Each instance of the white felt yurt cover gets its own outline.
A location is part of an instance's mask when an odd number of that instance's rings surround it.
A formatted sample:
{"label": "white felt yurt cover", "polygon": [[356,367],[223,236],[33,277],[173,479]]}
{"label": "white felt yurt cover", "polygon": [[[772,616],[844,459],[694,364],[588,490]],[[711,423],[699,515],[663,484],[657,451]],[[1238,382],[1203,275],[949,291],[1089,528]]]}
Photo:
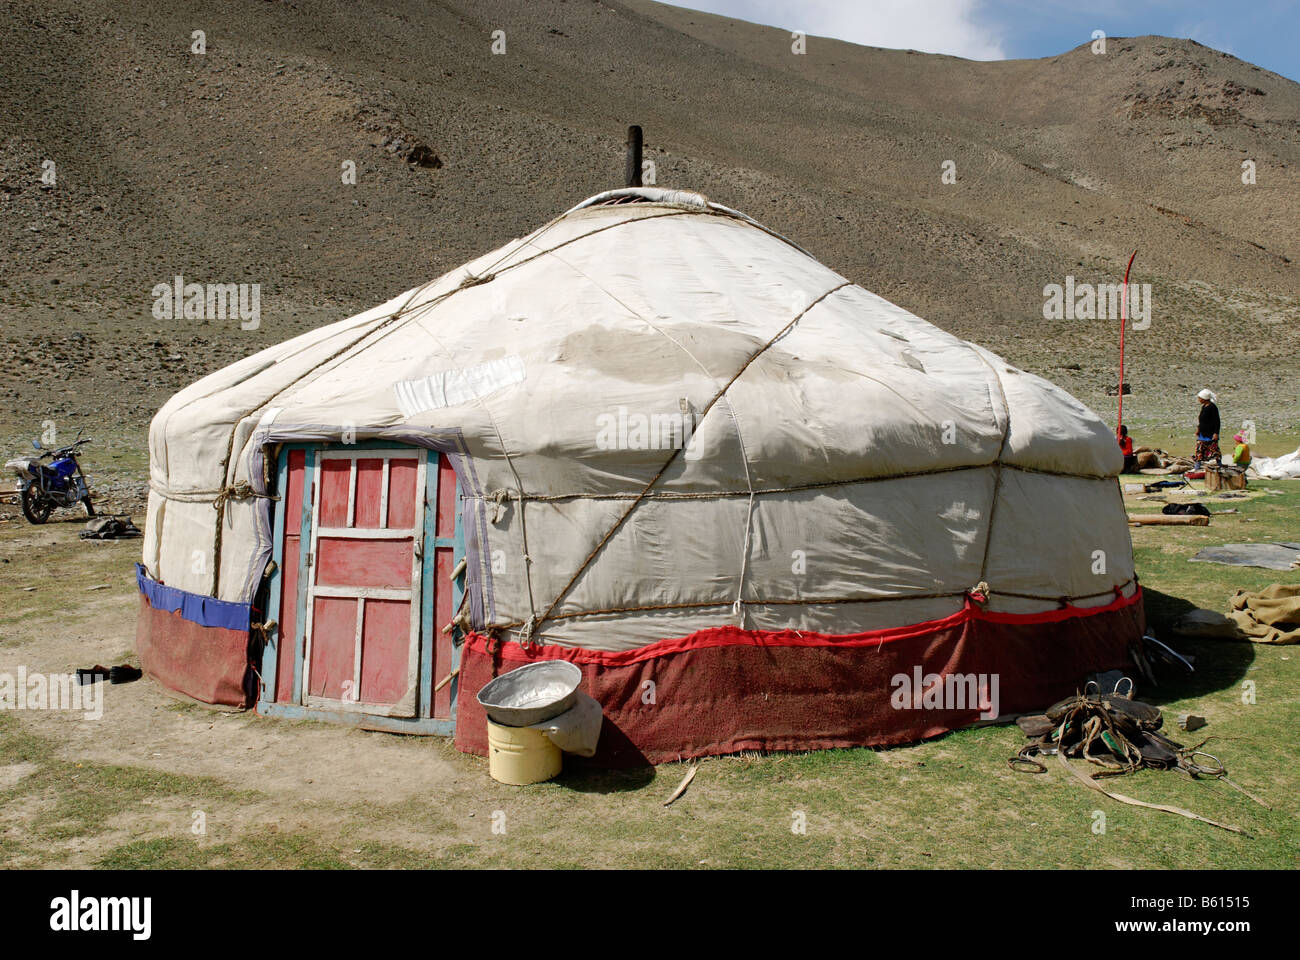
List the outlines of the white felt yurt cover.
{"label": "white felt yurt cover", "polygon": [[990,610],[1020,613],[1104,604],[1135,589],[1129,533],[1116,478],[1123,461],[1114,437],[1096,416],[1060,389],[860,288],[757,222],[694,194],[640,188],[595,196],[531,234],[384,304],[250,356],[178,392],[156,415],[150,431],[151,482],[143,561],[148,574],[186,592],[250,602],[270,557],[272,513],[265,495],[276,445],[293,440],[393,439],[451,450],[460,477],[469,546],[472,626],[505,636],[600,650],[626,650],[716,625],[843,634],[932,620],[957,611],[974,585],[987,583]]}

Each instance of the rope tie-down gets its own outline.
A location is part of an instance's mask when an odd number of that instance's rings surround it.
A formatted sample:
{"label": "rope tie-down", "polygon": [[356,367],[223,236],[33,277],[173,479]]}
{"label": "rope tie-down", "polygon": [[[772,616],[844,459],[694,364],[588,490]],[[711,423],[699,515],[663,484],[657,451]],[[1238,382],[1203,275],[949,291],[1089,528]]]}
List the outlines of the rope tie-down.
{"label": "rope tie-down", "polygon": [[279,501],[281,496],[255,492],[248,482],[239,482],[222,487],[213,497],[212,505],[217,514],[216,526],[214,531],[213,550],[214,584],[213,595],[216,596],[216,588],[219,581],[219,571],[224,529],[225,508],[228,501],[255,498],[265,499],[269,501]]}
{"label": "rope tie-down", "polygon": [[[734,616],[741,607],[766,606],[809,606],[867,604],[963,598],[980,609],[985,609],[991,598],[1006,597],[1059,604],[1061,600],[1072,601],[1094,599],[1115,594],[1115,589],[1065,597],[997,590],[982,584],[987,590],[986,595],[975,588],[957,590],[865,596],[802,597],[794,599],[776,597],[736,600],[722,599],[686,602],[610,607],[563,612],[554,612],[546,618],[550,621],[561,621],[586,617],[633,613],[711,609],[729,609]],[[525,627],[527,620],[515,619],[492,624],[492,630],[507,630]],[[1121,596],[1124,589],[1137,583],[1136,577],[1116,586]],[[537,623],[530,628],[530,636],[535,636]]]}
{"label": "rope tie-down", "polygon": [[259,498],[274,501],[279,501],[281,496],[256,492],[248,482],[241,481],[237,483],[228,485],[219,490],[214,497],[212,502],[213,510],[222,511],[229,500],[241,500],[253,498]]}
{"label": "rope tie-down", "polygon": [[506,504],[513,500],[522,502],[523,498],[519,491],[503,488],[498,488],[490,493],[484,500],[494,505],[490,523],[496,525],[501,521]]}
{"label": "rope tie-down", "polygon": [[[627,218],[561,240],[555,246],[506,264],[522,247],[512,247],[481,274],[464,276],[458,285],[437,295],[428,301],[416,304],[416,298],[441,278],[431,280],[413,290],[400,307],[368,324],[363,331],[312,367],[275,386],[241,416],[233,418],[221,467],[223,477],[235,453],[234,445],[240,423],[267,407],[287,391],[309,378],[318,378],[349,357],[372,347],[386,336],[418,317],[428,313],[454,295],[496,280],[505,272],[518,269],[561,248],[618,227],[670,217],[713,215],[736,216],[720,211],[673,209],[663,213]],[[221,535],[227,497],[216,502],[217,521],[214,542],[213,576],[210,595],[216,597],[220,595]],[[534,241],[564,219],[562,214],[529,236]],[[196,398],[172,411],[167,421],[178,412],[203,398]]]}
{"label": "rope tie-down", "polygon": [[[987,577],[995,511],[1004,471],[1055,476],[1100,479],[1080,473],[1026,467],[1002,462],[1010,432],[1009,408],[999,374],[985,358],[980,358],[991,373],[990,400],[1000,435],[997,455],[991,463],[949,466],[846,480],[820,481],[769,488],[753,488],[700,492],[664,491],[655,489],[683,448],[676,448],[640,491],[621,493],[566,492],[551,494],[525,492],[520,489],[498,489],[482,499],[495,505],[491,519],[494,525],[500,523],[506,502],[513,500],[521,504],[587,499],[630,502],[540,614],[532,601],[530,580],[529,615],[493,625],[497,630],[517,630],[520,644],[536,643],[544,624],[584,616],[706,608],[726,608],[742,624],[746,607],[785,604],[849,604],[961,597],[982,610],[997,596],[1055,603],[1058,609],[1067,609],[1077,602],[1122,593],[1136,578],[1097,592],[1069,596],[1032,594],[990,588]],[[995,477],[984,540],[979,582],[968,589],[892,596],[801,598],[797,600],[744,597],[743,592],[754,499],[765,494],[821,488],[993,468]],[[739,589],[726,600],[640,605],[562,612],[557,609],[606,545],[645,500],[715,500],[746,497],[749,502]],[[708,402],[698,416],[701,421],[717,403],[726,399],[727,391],[763,353],[789,332],[813,307],[850,283],[846,281],[819,296],[748,358]]]}
{"label": "rope tie-down", "polygon": [[[541,615],[531,614],[520,629],[520,643],[531,642],[538,628],[553,618],[557,608],[603,549],[658,484],[683,450],[682,446],[675,448],[659,469],[600,539],[567,582],[557,593]],[[699,415],[699,421],[703,421],[713,407],[724,398],[731,387],[759,357],[784,336],[815,307],[828,297],[846,287],[852,286],[851,282],[845,281],[828,289],[810,303],[745,360],[736,371],[703,407]],[[732,601],[732,610],[743,609],[745,602],[738,596]],[[752,508],[753,489],[749,493]]]}

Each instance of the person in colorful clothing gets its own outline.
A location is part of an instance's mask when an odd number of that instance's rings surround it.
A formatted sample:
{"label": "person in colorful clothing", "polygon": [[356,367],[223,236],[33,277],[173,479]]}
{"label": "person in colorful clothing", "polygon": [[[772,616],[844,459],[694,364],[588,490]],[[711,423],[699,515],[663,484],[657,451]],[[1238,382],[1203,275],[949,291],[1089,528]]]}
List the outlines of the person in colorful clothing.
{"label": "person in colorful clothing", "polygon": [[1198,468],[1206,462],[1217,464],[1221,463],[1221,454],[1219,446],[1220,414],[1216,403],[1217,399],[1216,395],[1208,389],[1202,389],[1197,395],[1201,406],[1198,418],[1195,452],[1193,458]]}
{"label": "person in colorful clothing", "polygon": [[1237,433],[1233,438],[1237,445],[1234,449],[1232,458],[1235,465],[1244,468],[1249,467],[1252,458],[1251,453],[1250,446],[1243,433]]}
{"label": "person in colorful clothing", "polygon": [[1127,426],[1121,424],[1119,428],[1118,442],[1124,459],[1123,473],[1133,473],[1137,471],[1136,459],[1133,440],[1129,435]]}

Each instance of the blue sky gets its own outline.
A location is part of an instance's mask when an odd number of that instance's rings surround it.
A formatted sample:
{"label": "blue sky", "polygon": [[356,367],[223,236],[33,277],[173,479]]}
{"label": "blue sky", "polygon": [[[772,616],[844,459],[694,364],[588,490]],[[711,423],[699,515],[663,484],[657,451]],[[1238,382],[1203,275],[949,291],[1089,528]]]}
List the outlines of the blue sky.
{"label": "blue sky", "polygon": [[1091,40],[1092,31],[1101,29],[1110,37],[1152,34],[1189,38],[1300,82],[1300,0],[1100,0],[1096,2],[1061,0],[669,0],[680,6],[866,45],[920,50],[985,60],[1049,57]]}

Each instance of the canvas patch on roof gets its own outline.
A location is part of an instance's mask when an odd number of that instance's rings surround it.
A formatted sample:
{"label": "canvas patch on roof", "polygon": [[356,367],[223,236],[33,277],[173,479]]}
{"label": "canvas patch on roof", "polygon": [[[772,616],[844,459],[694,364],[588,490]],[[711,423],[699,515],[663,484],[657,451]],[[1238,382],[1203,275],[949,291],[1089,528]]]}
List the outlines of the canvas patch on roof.
{"label": "canvas patch on roof", "polygon": [[522,382],[525,378],[525,368],[522,358],[517,355],[510,355],[500,359],[468,367],[438,372],[420,379],[399,381],[393,386],[400,410],[407,417],[426,411],[461,405],[488,395],[508,386]]}

